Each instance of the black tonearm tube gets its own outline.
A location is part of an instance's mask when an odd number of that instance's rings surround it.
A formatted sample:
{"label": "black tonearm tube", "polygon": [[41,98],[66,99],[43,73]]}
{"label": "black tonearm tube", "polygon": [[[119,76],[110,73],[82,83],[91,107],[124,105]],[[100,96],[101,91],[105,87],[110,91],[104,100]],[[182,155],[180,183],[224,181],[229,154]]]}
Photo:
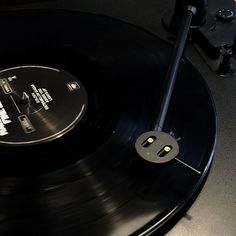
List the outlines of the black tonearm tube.
{"label": "black tonearm tube", "polygon": [[173,51],[168,70],[165,77],[164,82],[160,105],[160,109],[156,119],[154,130],[143,133],[136,141],[135,146],[137,153],[143,158],[148,161],[155,163],[163,163],[168,162],[175,159],[187,167],[198,173],[200,173],[199,171],[188,165],[177,158],[179,151],[179,147],[178,142],[172,133],[163,132],[163,128],[165,123],[166,117],[170,103],[174,88],[178,72],[179,67],[187,38],[193,16],[195,15],[197,10],[194,6],[189,5],[185,7],[184,12]]}
{"label": "black tonearm tube", "polygon": [[161,98],[161,102],[160,109],[156,122],[155,130],[162,131],[165,122],[166,116],[169,106],[175,83],[181,59],[186,42],[191,23],[193,15],[197,14],[196,13],[196,8],[192,6],[187,6],[185,9],[180,26],[177,37],[172,56],[171,58],[169,67],[165,77],[164,86]]}

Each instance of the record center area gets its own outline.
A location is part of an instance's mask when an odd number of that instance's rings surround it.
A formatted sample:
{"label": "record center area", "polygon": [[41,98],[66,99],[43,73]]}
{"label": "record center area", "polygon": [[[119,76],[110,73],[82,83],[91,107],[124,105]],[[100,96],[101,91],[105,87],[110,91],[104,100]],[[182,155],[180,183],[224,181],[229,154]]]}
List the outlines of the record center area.
{"label": "record center area", "polygon": [[53,140],[62,136],[73,128],[82,118],[85,113],[87,105],[87,94],[83,86],[80,81],[72,75],[64,71],[58,69],[45,66],[33,65],[21,65],[23,66],[14,67],[0,71],[0,84],[1,88],[0,97],[0,116],[1,120],[0,127],[1,144],[8,145],[26,145],[37,144]]}

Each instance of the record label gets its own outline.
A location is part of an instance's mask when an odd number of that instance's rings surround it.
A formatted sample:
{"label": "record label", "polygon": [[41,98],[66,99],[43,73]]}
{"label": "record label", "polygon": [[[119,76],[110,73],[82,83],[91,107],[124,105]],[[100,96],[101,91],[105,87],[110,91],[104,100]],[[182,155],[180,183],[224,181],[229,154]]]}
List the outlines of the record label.
{"label": "record label", "polygon": [[11,68],[0,71],[0,84],[1,88],[0,97],[0,144],[23,145],[34,144],[49,141],[62,136],[70,130],[80,121],[84,114],[87,106],[87,95],[84,87],[74,76],[64,71],[49,67],[34,65],[25,65]]}

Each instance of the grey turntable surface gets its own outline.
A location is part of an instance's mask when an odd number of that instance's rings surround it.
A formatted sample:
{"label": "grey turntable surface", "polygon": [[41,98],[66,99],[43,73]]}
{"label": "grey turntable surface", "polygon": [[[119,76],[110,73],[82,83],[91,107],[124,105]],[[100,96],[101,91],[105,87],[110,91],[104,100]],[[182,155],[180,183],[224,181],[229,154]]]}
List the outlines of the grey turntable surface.
{"label": "grey turntable surface", "polygon": [[[199,195],[184,217],[173,226],[166,235],[170,236],[205,235],[221,235],[232,236],[236,234],[236,160],[235,156],[236,154],[236,76],[225,78],[217,76],[210,65],[216,63],[200,53],[195,45],[189,44],[186,51],[188,57],[203,76],[208,84],[212,93],[215,102],[218,119],[218,132],[216,154],[209,175],[203,188]],[[58,1],[43,1],[40,3],[19,4],[13,8],[50,7],[54,7],[74,9],[107,15],[124,20],[144,28],[164,39],[167,40],[169,34],[165,31],[161,25],[161,19],[164,12],[174,7],[174,0],[168,0],[163,1],[159,0],[121,0],[117,1],[113,0],[62,0]],[[232,0],[211,0],[209,3],[209,11],[214,12],[229,5],[236,10],[236,2]]]}

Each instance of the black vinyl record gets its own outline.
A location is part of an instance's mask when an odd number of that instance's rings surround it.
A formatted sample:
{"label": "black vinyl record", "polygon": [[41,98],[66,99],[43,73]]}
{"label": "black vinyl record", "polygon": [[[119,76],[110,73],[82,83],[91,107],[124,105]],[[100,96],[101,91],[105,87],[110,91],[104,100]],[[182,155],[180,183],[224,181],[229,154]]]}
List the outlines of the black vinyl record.
{"label": "black vinyl record", "polygon": [[164,78],[171,54],[171,46],[153,35],[135,26],[107,17],[70,11],[69,10],[25,10],[0,13],[1,36],[0,41],[1,124],[0,153],[0,235],[122,235],[139,234],[144,235],[154,231],[170,220],[189,200],[199,187],[208,171],[214,154],[216,127],[216,117],[211,97],[203,78],[187,59],[183,59],[164,130],[175,134],[179,140],[180,152],[177,158],[198,171],[198,173],[174,160],[163,164],[155,164],[147,162],[138,156],[135,150],[135,142],[139,135],[149,130],[153,124],[158,106]]}

